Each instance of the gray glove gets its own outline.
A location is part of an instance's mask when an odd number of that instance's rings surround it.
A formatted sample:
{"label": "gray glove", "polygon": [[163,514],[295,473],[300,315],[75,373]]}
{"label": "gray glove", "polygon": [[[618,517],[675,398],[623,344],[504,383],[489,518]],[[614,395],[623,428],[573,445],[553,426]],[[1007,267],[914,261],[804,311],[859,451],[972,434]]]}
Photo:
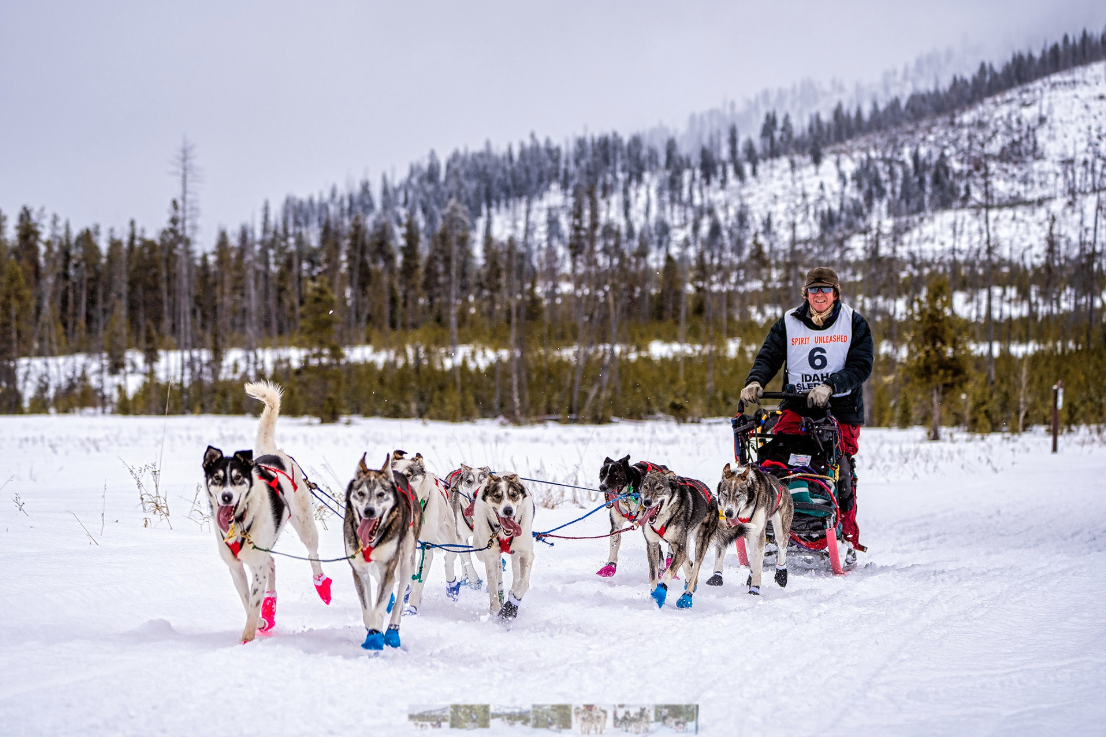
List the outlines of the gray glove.
{"label": "gray glove", "polygon": [[828,384],[824,383],[809,391],[807,399],[807,403],[808,407],[815,407],[824,408],[827,404],[833,392],[833,388]]}
{"label": "gray glove", "polygon": [[758,404],[763,392],[762,386],[757,382],[751,382],[741,391],[740,398],[745,404]]}

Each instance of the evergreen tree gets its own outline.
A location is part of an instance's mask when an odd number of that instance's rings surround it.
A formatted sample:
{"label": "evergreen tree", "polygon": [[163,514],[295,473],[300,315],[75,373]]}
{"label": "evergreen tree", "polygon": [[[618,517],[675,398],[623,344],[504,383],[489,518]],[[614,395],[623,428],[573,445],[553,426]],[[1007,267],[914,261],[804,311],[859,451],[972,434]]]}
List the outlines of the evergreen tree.
{"label": "evergreen tree", "polygon": [[967,333],[965,322],[956,316],[952,309],[952,298],[947,277],[938,273],[930,278],[924,297],[917,299],[913,308],[914,312],[909,341],[909,353],[911,357],[904,366],[907,378],[929,393],[932,403],[930,440],[938,440],[940,436],[941,409],[943,396],[949,391],[961,387],[969,377],[969,355],[965,337]]}

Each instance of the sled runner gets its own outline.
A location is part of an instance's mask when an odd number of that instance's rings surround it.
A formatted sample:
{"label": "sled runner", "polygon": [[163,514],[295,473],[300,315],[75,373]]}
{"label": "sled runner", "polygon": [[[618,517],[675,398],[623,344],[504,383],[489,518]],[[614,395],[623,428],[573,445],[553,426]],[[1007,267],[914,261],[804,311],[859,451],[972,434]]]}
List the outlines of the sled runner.
{"label": "sled runner", "polygon": [[[821,419],[802,418],[801,434],[772,434],[772,430],[782,413],[781,409],[760,407],[751,417],[744,414],[744,403],[739,400],[736,416],[731,419],[734,436],[736,462],[742,465],[756,465],[780,479],[791,494],[794,502],[794,514],[790,534],[789,552],[813,554],[827,557],[834,574],[841,574],[855,562],[855,553],[841,537],[841,513],[838,502],[838,484],[842,454],[838,424],[830,411]],[[786,392],[764,392],[764,399],[806,399],[806,395]],[[742,540],[736,542],[741,565],[749,565]]]}

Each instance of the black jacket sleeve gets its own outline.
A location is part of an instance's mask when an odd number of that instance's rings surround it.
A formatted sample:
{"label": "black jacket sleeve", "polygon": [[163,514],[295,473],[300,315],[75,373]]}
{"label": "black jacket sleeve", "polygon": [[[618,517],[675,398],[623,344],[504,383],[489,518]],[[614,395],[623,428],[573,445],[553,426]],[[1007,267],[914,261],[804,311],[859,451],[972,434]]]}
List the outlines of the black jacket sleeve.
{"label": "black jacket sleeve", "polygon": [[831,375],[829,382],[836,393],[854,390],[861,386],[872,374],[874,359],[874,342],[870,328],[865,318],[858,311],[853,311],[852,340],[843,369]]}
{"label": "black jacket sleeve", "polygon": [[786,358],[786,331],[785,318],[781,317],[772,327],[755,359],[745,385],[754,381],[758,382],[762,387],[766,387],[782,367]]}

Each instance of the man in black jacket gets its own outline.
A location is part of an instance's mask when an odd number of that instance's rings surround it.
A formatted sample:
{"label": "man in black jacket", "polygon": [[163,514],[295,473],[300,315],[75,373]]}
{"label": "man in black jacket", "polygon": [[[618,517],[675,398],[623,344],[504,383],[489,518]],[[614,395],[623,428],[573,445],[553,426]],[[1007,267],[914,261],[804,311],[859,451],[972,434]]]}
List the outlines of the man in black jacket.
{"label": "man in black jacket", "polygon": [[874,360],[874,343],[868,323],[860,314],[841,302],[839,277],[831,267],[817,267],[808,271],[803,290],[805,301],[800,307],[785,314],[772,328],[754,362],[741,397],[748,405],[758,403],[764,388],[782,367],[789,390],[807,394],[806,401],[786,400],[779,405],[784,410],[773,432],[784,434],[799,434],[801,417],[823,417],[829,406],[840,427],[842,448],[840,501],[844,536],[856,549],[861,549],[855,518],[855,483],[853,456],[857,453],[860,428],[864,420],[862,385],[870,376]]}

